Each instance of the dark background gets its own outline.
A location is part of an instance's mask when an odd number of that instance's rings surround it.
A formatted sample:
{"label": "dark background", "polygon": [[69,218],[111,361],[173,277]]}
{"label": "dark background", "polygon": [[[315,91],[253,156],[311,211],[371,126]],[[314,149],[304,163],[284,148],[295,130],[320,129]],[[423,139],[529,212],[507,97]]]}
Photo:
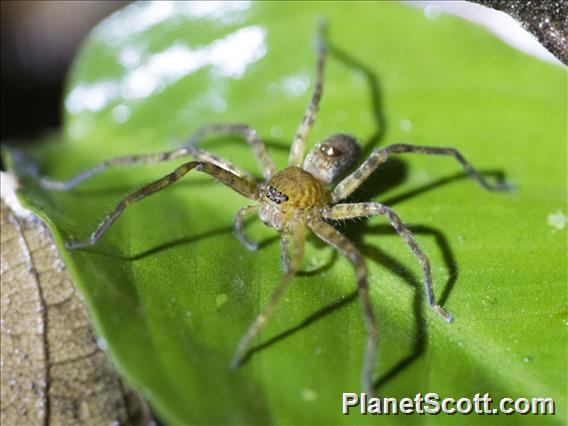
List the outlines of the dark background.
{"label": "dark background", "polygon": [[60,127],[61,122],[62,98],[66,73],[81,43],[93,27],[101,20],[129,2],[123,1],[12,1],[1,0],[1,115],[0,136],[2,140],[13,139],[29,140],[48,129]]}

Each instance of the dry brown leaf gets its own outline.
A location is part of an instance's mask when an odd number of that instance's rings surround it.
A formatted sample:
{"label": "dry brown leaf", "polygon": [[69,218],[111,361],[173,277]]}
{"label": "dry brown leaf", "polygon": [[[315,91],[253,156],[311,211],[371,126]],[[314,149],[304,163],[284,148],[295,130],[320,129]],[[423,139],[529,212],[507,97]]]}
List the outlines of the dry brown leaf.
{"label": "dry brown leaf", "polygon": [[1,206],[1,362],[0,422],[3,426],[30,425],[72,425],[145,424],[148,418],[144,404],[125,387],[104,353],[98,346],[82,301],[75,289],[58,255],[50,234],[38,219],[18,219],[2,201]]}

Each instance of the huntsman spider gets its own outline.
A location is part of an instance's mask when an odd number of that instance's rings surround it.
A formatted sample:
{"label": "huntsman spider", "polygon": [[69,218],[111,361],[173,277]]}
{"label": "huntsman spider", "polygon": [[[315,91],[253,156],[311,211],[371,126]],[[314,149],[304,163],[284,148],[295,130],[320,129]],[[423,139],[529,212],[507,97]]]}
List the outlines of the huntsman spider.
{"label": "huntsman spider", "polygon": [[[373,394],[373,372],[376,360],[378,333],[373,306],[369,293],[368,272],[364,257],[354,244],[328,222],[380,215],[385,216],[422,265],[424,290],[428,304],[444,321],[453,322],[452,315],[435,302],[429,259],[401,219],[391,208],[378,202],[341,203],[393,154],[413,153],[451,156],[462,165],[468,175],[488,190],[502,190],[508,188],[502,183],[490,184],[456,149],[402,144],[396,144],[377,149],[353,171],[361,152],[357,139],[347,134],[335,134],[317,144],[304,157],[306,141],[317,114],[322,94],[327,49],[321,25],[317,37],[317,59],[315,89],[292,143],[287,167],[278,172],[263,142],[254,129],[243,124],[212,124],[199,129],[187,144],[177,149],[159,153],[118,157],[107,160],[64,182],[42,177],[40,181],[43,187],[53,190],[67,191],[84,181],[112,166],[155,163],[188,156],[194,159],[178,167],[172,172],[132,193],[118,203],[86,240],[67,243],[67,248],[74,249],[94,245],[130,205],[166,188],[193,170],[209,175],[255,203],[239,210],[235,218],[236,236],[247,249],[254,250],[258,246],[245,236],[243,220],[248,215],[257,214],[261,221],[281,233],[281,258],[284,274],[261,311],[240,340],[232,360],[232,366],[237,367],[246,359],[253,341],[278,304],[291,280],[299,269],[303,258],[306,228],[346,257],[354,268],[367,335],[361,377],[362,389],[369,394]],[[261,183],[251,174],[228,161],[196,147],[197,142],[212,134],[221,134],[242,137],[250,146],[262,171],[264,179]],[[289,249],[292,242],[295,250]]]}

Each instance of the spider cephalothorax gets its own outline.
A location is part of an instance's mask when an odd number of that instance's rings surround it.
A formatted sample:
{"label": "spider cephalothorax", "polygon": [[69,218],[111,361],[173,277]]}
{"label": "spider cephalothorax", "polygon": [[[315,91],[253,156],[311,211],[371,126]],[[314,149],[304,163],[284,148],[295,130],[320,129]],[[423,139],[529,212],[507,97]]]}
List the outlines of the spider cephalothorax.
{"label": "spider cephalothorax", "polygon": [[[376,150],[350,174],[344,177],[356,163],[361,151],[354,137],[344,134],[336,134],[315,145],[304,160],[305,143],[315,119],[322,93],[324,68],[326,55],[323,32],[318,33],[318,55],[315,90],[293,141],[287,167],[278,173],[262,141],[250,126],[239,124],[220,124],[207,126],[198,130],[187,145],[172,151],[143,155],[135,155],[107,160],[65,182],[42,178],[40,184],[48,189],[69,190],[81,182],[113,165],[153,163],[190,155],[194,160],[181,165],[168,175],[149,184],[120,201],[85,241],[67,243],[68,248],[79,248],[95,244],[129,205],[165,188],[193,170],[208,174],[255,203],[240,210],[235,217],[236,236],[248,249],[256,249],[257,245],[249,240],[244,234],[243,219],[246,215],[256,213],[264,223],[281,232],[281,259],[285,273],[263,310],[254,321],[239,343],[232,364],[237,367],[246,359],[251,343],[278,303],[291,279],[298,270],[302,261],[306,228],[347,257],[355,269],[358,291],[362,305],[367,335],[362,373],[362,386],[366,392],[373,393],[373,374],[377,349],[378,333],[368,287],[367,270],[363,256],[357,248],[328,222],[383,214],[422,264],[424,278],[424,289],[429,306],[446,321],[451,322],[453,317],[435,302],[429,260],[396,213],[388,207],[378,202],[340,203],[356,190],[391,154],[406,153],[437,154],[451,156],[461,163],[467,173],[485,188],[491,190],[507,189],[505,185],[488,183],[456,149],[395,144]],[[250,173],[221,158],[195,147],[197,142],[213,132],[242,136],[254,152],[265,179],[261,183]],[[289,251],[289,242],[295,243],[293,256]]]}
{"label": "spider cephalothorax", "polygon": [[325,190],[321,183],[309,173],[297,166],[293,166],[285,169],[274,175],[267,184],[264,193],[259,196],[259,217],[266,224],[280,231],[284,225],[292,220],[300,220],[300,217],[304,217],[313,210],[319,208],[330,200],[329,191]]}

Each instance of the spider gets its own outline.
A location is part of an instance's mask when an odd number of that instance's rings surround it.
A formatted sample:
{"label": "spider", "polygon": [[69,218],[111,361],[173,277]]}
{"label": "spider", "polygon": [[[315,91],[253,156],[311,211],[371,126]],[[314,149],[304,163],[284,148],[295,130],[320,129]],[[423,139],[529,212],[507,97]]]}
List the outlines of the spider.
{"label": "spider", "polygon": [[[361,253],[354,244],[328,222],[381,215],[385,216],[422,265],[424,290],[428,304],[441,318],[451,324],[453,316],[435,302],[429,259],[398,215],[390,208],[378,202],[341,203],[393,154],[413,153],[451,156],[461,164],[469,176],[487,190],[503,190],[508,188],[504,183],[491,184],[454,148],[396,144],[374,150],[370,156],[349,174],[357,163],[361,150],[355,137],[347,134],[335,134],[317,144],[304,156],[306,143],[311,128],[315,121],[323,91],[324,74],[327,52],[323,26],[319,24],[316,39],[317,59],[315,85],[312,96],[292,143],[287,167],[278,172],[263,142],[254,129],[244,124],[214,124],[200,128],[183,147],[166,152],[118,157],[107,160],[66,181],[57,181],[44,177],[40,178],[40,184],[46,189],[66,191],[112,166],[155,163],[191,155],[194,159],[178,167],[171,173],[126,196],[100,223],[86,240],[66,243],[68,249],[82,248],[96,244],[109,228],[130,205],[169,186],[193,170],[209,175],[255,203],[239,210],[235,218],[235,232],[241,243],[252,251],[259,247],[245,236],[243,220],[248,215],[257,214],[261,221],[281,233],[281,261],[284,274],[261,311],[238,343],[231,365],[236,368],[246,360],[253,341],[275,309],[289,283],[300,267],[303,257],[306,228],[346,257],[354,268],[367,336],[360,383],[365,392],[373,394],[373,369],[376,360],[378,333],[373,307],[369,293],[367,265]],[[263,174],[264,179],[261,183],[251,174],[228,161],[196,147],[197,142],[212,134],[225,134],[244,138],[251,148]]]}

